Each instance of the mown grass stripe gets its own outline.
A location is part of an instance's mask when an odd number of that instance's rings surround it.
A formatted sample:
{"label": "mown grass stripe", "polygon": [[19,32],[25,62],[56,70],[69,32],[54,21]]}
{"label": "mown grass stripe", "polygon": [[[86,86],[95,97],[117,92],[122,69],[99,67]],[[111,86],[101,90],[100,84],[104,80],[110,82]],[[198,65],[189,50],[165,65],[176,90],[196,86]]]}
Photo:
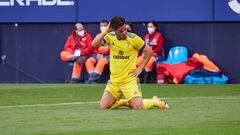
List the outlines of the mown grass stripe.
{"label": "mown grass stripe", "polygon": [[[59,106],[74,105],[91,104],[95,104],[100,102],[98,101],[92,101],[88,102],[69,102],[63,103],[47,104],[40,104],[24,105],[16,105],[4,106],[0,106],[0,108],[16,108],[33,107],[37,107],[54,106]],[[240,97],[165,97],[160,99],[167,100],[200,100],[204,99],[215,100],[240,100]]]}

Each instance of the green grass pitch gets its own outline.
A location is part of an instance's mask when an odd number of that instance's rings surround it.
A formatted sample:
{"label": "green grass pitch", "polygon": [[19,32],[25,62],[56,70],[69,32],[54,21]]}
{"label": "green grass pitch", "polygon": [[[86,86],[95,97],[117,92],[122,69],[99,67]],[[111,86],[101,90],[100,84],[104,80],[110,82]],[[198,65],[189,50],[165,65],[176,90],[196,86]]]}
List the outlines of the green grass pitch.
{"label": "green grass pitch", "polygon": [[0,84],[0,135],[240,135],[240,84],[216,85],[158,85],[154,84],[142,85],[142,89],[144,98],[150,98],[154,95],[161,97],[168,102],[170,109],[166,110],[153,109],[149,110],[137,111],[127,108],[121,108],[113,110],[99,110],[98,103],[106,85],[84,85],[78,84],[74,85],[68,84]]}

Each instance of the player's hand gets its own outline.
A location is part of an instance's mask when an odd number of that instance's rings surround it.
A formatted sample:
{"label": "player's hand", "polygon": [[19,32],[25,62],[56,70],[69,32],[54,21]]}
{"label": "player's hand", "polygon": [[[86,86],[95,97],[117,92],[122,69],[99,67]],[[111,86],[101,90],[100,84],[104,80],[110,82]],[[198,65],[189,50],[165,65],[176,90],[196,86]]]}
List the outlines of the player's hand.
{"label": "player's hand", "polygon": [[111,26],[111,22],[110,21],[106,29],[107,34],[108,33],[113,31],[113,28],[109,27]]}
{"label": "player's hand", "polygon": [[141,66],[137,67],[133,72],[132,71],[130,75],[133,77],[138,77],[141,73],[143,71],[143,67],[139,67]]}

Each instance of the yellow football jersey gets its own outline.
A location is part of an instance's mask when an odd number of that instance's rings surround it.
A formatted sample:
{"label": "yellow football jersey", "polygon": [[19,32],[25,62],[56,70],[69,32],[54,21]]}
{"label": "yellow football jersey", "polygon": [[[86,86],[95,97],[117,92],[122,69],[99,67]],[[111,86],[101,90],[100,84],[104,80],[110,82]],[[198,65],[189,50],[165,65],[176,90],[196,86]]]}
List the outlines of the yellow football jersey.
{"label": "yellow football jersey", "polygon": [[137,59],[139,50],[143,49],[145,47],[145,43],[144,42],[140,37],[133,33],[127,33],[127,38],[123,40],[118,40],[115,33],[113,32],[109,33],[104,37],[104,42],[109,45],[110,45],[110,73],[111,71],[110,80],[112,82],[127,82],[137,78],[135,78],[130,76],[130,74],[136,67]]}

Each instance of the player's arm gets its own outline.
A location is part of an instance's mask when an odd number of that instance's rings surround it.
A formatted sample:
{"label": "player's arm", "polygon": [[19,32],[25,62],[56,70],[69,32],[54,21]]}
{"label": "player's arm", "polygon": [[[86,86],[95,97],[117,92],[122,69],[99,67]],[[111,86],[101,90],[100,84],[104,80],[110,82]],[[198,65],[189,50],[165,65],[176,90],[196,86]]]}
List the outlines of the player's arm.
{"label": "player's arm", "polygon": [[140,65],[138,66],[143,69],[146,65],[152,56],[153,55],[153,51],[152,50],[147,44],[143,50],[144,60],[142,64]]}
{"label": "player's arm", "polygon": [[153,54],[153,52],[151,48],[147,45],[145,45],[145,48],[143,50],[143,54],[144,58],[143,63],[136,68],[132,73],[131,75],[134,77],[138,77],[141,73],[143,70],[145,66],[148,62],[152,56]]}
{"label": "player's arm", "polygon": [[106,35],[110,32],[113,31],[112,28],[108,28],[110,27],[110,23],[109,23],[106,30],[103,32],[97,35],[96,36],[93,40],[92,42],[92,46],[97,47],[101,46],[103,44],[103,40],[105,36]]}

